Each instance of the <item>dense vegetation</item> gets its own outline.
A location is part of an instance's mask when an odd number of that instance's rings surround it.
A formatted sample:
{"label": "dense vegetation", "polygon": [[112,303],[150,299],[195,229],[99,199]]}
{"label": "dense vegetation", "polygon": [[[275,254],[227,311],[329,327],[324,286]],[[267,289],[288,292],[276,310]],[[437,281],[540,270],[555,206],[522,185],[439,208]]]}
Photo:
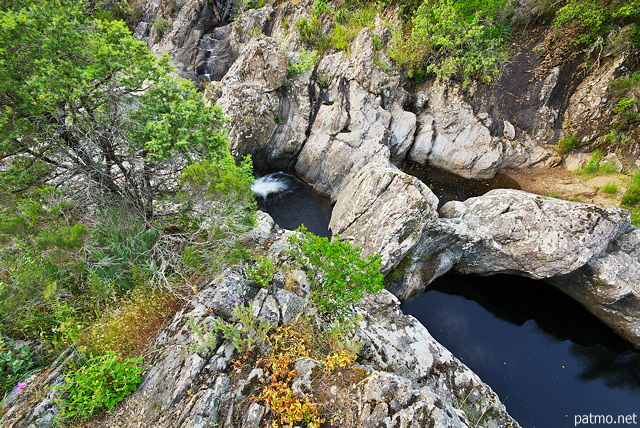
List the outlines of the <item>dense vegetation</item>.
{"label": "dense vegetation", "polygon": [[[203,278],[247,253],[238,240],[254,223],[255,202],[250,187],[253,178],[250,159],[238,166],[228,152],[220,108],[208,106],[191,83],[172,76],[166,58],[156,58],[143,43],[134,39],[123,22],[76,0],[18,0],[3,2],[0,11],[0,155],[2,166],[0,174],[0,335],[17,339],[36,339],[41,345],[38,353],[46,361],[75,341],[88,357],[67,388],[69,406],[64,414],[87,416],[96,408],[110,409],[135,383],[138,371],[123,358],[139,356],[149,335],[180,302],[177,296],[197,287]],[[1,398],[33,367],[33,349],[3,339],[0,343]],[[113,380],[100,389],[103,397],[93,397],[90,408],[73,408],[88,399],[82,389],[86,376]]]}

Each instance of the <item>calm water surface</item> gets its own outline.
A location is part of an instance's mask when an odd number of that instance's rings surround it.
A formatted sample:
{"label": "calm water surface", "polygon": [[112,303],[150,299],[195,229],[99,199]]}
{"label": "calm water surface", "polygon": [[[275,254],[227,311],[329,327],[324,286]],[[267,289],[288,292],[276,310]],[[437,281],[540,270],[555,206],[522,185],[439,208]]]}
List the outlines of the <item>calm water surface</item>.
{"label": "calm water surface", "polygon": [[446,275],[429,286],[429,290],[402,305],[403,312],[413,315],[423,323],[435,338],[466,364],[496,391],[512,416],[525,428],[573,427],[575,415],[591,414],[616,415],[637,414],[636,421],[640,426],[640,352],[621,339],[578,304],[547,284],[519,277],[503,275],[485,277]]}

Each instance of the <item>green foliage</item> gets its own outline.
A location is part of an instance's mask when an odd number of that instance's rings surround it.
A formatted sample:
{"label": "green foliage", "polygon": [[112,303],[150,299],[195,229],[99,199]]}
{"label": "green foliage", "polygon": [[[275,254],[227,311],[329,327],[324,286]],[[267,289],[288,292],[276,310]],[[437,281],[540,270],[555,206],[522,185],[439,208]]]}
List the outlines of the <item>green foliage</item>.
{"label": "green foliage", "polygon": [[592,154],[588,163],[582,168],[578,172],[589,175],[594,174],[604,174],[614,172],[616,171],[610,163],[603,162],[604,157],[601,150],[595,150]]}
{"label": "green foliage", "polygon": [[15,336],[19,334],[38,334],[43,327],[38,327],[36,323],[26,328],[32,314],[41,312],[42,308],[55,302],[62,293],[78,293],[83,287],[87,267],[83,262],[82,248],[87,238],[87,229],[85,225],[77,223],[76,206],[61,199],[61,195],[50,188],[46,188],[24,193],[19,197],[6,197],[0,207],[0,257],[2,261],[0,268],[0,329],[3,333]]}
{"label": "green foliage", "polygon": [[156,32],[158,35],[162,36],[171,26],[170,21],[165,18],[161,17],[159,17],[153,22],[152,27]]}
{"label": "green foliage", "polygon": [[217,343],[217,337],[226,339],[230,341],[238,352],[249,353],[259,344],[265,342],[268,338],[268,332],[275,327],[275,323],[265,318],[255,315],[252,301],[245,303],[242,301],[237,302],[231,301],[234,306],[232,313],[238,321],[234,323],[230,323],[218,317],[214,319],[207,318],[208,326],[201,326],[192,321],[188,324],[194,332],[200,343],[193,349],[199,352],[209,352],[214,349]]}
{"label": "green foliage", "polygon": [[602,186],[601,190],[605,193],[611,195],[618,193],[619,189],[619,185],[615,182],[609,182]]}
{"label": "green foliage", "polygon": [[337,49],[345,51],[349,53],[350,46],[353,41],[356,37],[361,29],[355,26],[345,25],[341,24],[337,24],[332,31],[330,37],[331,45]]}
{"label": "green foliage", "polygon": [[344,5],[336,12],[335,19],[337,22],[330,35],[330,43],[335,48],[349,53],[350,45],[362,29],[366,27],[372,27],[376,16],[380,10],[379,6],[375,2],[361,4],[356,8],[350,7],[348,4]]}
{"label": "green foliage", "polygon": [[300,39],[308,43],[312,46],[321,47],[327,42],[327,35],[322,30],[322,24],[317,16],[313,15],[309,19],[303,18],[295,23],[298,30]]}
{"label": "green foliage", "polygon": [[141,98],[139,107],[132,116],[137,126],[131,134],[132,140],[143,144],[152,161],[164,161],[182,154],[190,163],[200,160],[215,161],[221,159],[226,153],[226,138],[219,131],[225,122],[220,106],[211,107],[207,106],[201,94],[197,92],[192,82],[171,76],[164,76],[156,84],[147,90]]}
{"label": "green foliage", "polygon": [[567,154],[573,151],[579,145],[579,141],[576,136],[572,135],[572,136],[565,137],[559,140],[557,150],[558,154]]}
{"label": "green foliage", "polygon": [[313,2],[312,9],[312,13],[317,16],[319,16],[329,11],[329,5],[327,4],[327,0],[314,0]]}
{"label": "green foliage", "polygon": [[626,77],[619,77],[610,81],[608,88],[608,93],[613,99],[618,100],[625,96],[632,90],[636,88],[640,88],[640,73],[635,73],[630,76]]}
{"label": "green foliage", "polygon": [[35,368],[35,363],[29,346],[25,345],[18,348],[14,348],[14,342],[0,337],[0,398],[9,393],[18,383],[22,378]]}
{"label": "green foliage", "polygon": [[156,227],[149,226],[139,214],[116,209],[108,209],[99,214],[100,221],[91,232],[92,240],[89,250],[90,272],[92,291],[94,295],[105,297],[114,292],[121,293],[132,289],[135,284],[136,271],[139,266],[150,266],[153,262],[149,252],[158,239],[160,232]]}
{"label": "green foliage", "polygon": [[288,77],[292,77],[303,74],[315,67],[318,61],[318,56],[317,51],[313,50],[313,51],[302,50],[299,55],[298,61],[294,63],[290,63],[287,68]]}
{"label": "green foliage", "polygon": [[263,288],[268,287],[275,272],[276,268],[269,258],[265,257],[259,258],[254,266],[247,268],[247,278],[253,281]]}
{"label": "green foliage", "polygon": [[360,248],[351,246],[349,242],[340,240],[340,236],[336,236],[334,241],[330,241],[326,238],[314,235],[302,227],[298,229],[302,234],[291,235],[290,240],[292,247],[290,254],[302,265],[307,267],[310,280],[314,286],[312,297],[314,303],[320,312],[339,319],[344,319],[348,314],[350,305],[364,297],[364,292],[377,292],[383,288],[383,277],[380,272],[381,264],[381,255],[371,255],[362,260],[360,256]]}
{"label": "green foliage", "polygon": [[615,105],[612,110],[614,114],[614,120],[611,125],[614,130],[619,131],[624,131],[637,122],[640,121],[640,113],[638,107],[638,105],[635,100],[629,97],[623,97]]}
{"label": "green foliage", "polygon": [[[26,4],[19,2],[5,2],[0,10],[0,117],[0,156],[9,158],[9,165],[20,164],[25,170],[19,175],[13,168],[8,175],[13,184],[33,183],[35,179],[45,180],[51,174],[57,174],[57,181],[74,188],[89,204],[108,201],[131,204],[150,220],[153,215],[153,202],[170,188],[167,183],[184,165],[202,159],[218,159],[227,149],[221,130],[223,121],[220,109],[207,107],[193,85],[169,76],[168,58],[158,59],[143,42],[136,40],[122,22],[97,14],[88,13],[83,2],[72,0],[35,0]],[[43,165],[49,167],[48,174],[42,174]]]}
{"label": "green foliage", "polygon": [[578,28],[581,32],[574,42],[576,44],[593,42],[599,35],[603,35],[614,29],[633,23],[637,24],[640,14],[640,0],[616,0],[612,1],[592,0],[568,0],[556,13],[554,25],[558,27],[562,27],[573,26]]}
{"label": "green foliage", "polygon": [[137,385],[141,380],[142,360],[135,358],[127,359],[120,361],[119,357],[113,352],[108,352],[104,355],[100,355],[89,358],[83,365],[69,373],[66,384],[60,388],[64,397],[63,410],[61,414],[61,418],[89,418],[98,411],[104,410],[111,411],[115,405],[136,389]]}
{"label": "green foliage", "polygon": [[413,15],[408,25],[395,25],[392,29],[391,45],[388,52],[400,67],[406,68],[409,77],[420,78],[427,72],[443,77],[453,76],[459,78],[465,87],[474,79],[489,83],[498,72],[498,62],[505,60],[507,55],[505,43],[510,34],[509,19],[512,4],[507,0],[497,0],[470,2],[455,2],[451,0],[424,0]]}
{"label": "green foliage", "polygon": [[628,188],[622,198],[621,202],[623,206],[629,208],[637,206],[640,201],[640,170],[634,174],[634,175]]}

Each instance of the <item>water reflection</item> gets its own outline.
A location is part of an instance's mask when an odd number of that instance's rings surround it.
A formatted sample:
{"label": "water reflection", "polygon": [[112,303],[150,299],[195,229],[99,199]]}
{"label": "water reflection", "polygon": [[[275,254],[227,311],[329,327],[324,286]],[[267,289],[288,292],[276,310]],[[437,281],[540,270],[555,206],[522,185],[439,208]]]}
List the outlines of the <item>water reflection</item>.
{"label": "water reflection", "polygon": [[446,275],[429,286],[428,291],[403,304],[403,312],[413,314],[428,328],[432,335],[472,369],[498,393],[512,415],[525,427],[556,427],[573,426],[573,414],[630,414],[638,411],[637,405],[640,394],[640,352],[618,336],[577,303],[547,284],[525,278],[503,275],[484,277],[453,275]]}

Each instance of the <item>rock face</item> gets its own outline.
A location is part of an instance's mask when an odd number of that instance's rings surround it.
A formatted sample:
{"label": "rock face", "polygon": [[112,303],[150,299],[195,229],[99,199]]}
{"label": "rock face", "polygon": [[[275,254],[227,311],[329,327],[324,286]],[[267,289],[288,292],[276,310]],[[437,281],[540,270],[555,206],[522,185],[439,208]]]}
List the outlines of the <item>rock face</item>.
{"label": "rock face", "polygon": [[628,211],[614,208],[603,208],[592,205],[548,198],[516,190],[498,189],[489,192],[481,197],[471,198],[464,202],[450,202],[441,208],[441,217],[461,219],[465,229],[459,233],[466,241],[462,256],[455,268],[462,273],[517,273],[536,279],[548,278],[573,272],[604,252],[610,242],[616,238],[626,226],[630,215]]}
{"label": "rock face", "polygon": [[552,280],[553,284],[568,295],[581,303],[618,333],[640,349],[640,228],[630,226],[619,238],[611,242],[606,252],[591,261],[584,267],[576,272]]}
{"label": "rock face", "polygon": [[363,168],[357,176],[352,179],[339,195],[333,211],[330,228],[334,234],[341,234],[342,238],[352,239],[355,244],[365,249],[367,254],[377,253],[381,254],[383,263],[383,273],[387,273],[415,244],[422,234],[424,227],[437,217],[436,207],[438,202],[436,197],[422,182],[395,169],[372,166]]}
{"label": "rock face", "polygon": [[321,101],[307,139],[298,157],[295,169],[297,174],[312,185],[319,192],[329,196],[334,200],[345,185],[366,165],[389,165],[390,152],[388,146],[390,139],[389,128],[391,124],[392,115],[383,106],[385,94],[398,86],[399,81],[385,74],[374,62],[374,46],[371,32],[366,29],[361,31],[354,41],[351,48],[351,56],[347,57],[345,53],[341,52],[324,56],[317,68],[317,74],[322,75],[327,87],[322,89],[320,97]]}
{"label": "rock face", "polygon": [[510,273],[547,281],[582,304],[590,311],[635,346],[640,347],[640,235],[638,228],[629,225],[629,211],[559,200],[513,190],[500,189],[491,191],[481,197],[471,198],[464,202],[449,202],[440,209],[441,217],[429,224],[402,264],[402,272],[391,273],[387,288],[402,300],[425,289],[430,282],[452,269],[458,272],[485,275],[500,273]]}
{"label": "rock face", "polygon": [[[390,293],[384,290],[378,294],[369,296],[355,307],[355,311],[361,318],[353,339],[362,344],[358,365],[342,370],[358,377],[358,382],[333,381],[329,378],[319,381],[320,362],[306,357],[295,361],[296,374],[292,381],[295,394],[309,393],[313,401],[333,409],[340,417],[338,422],[327,420],[328,426],[351,427],[394,427],[400,425],[408,427],[518,427],[494,392],[448,351],[436,342],[416,319],[401,313],[398,300]],[[135,427],[258,427],[270,424],[271,410],[252,400],[270,380],[262,368],[230,362],[239,355],[230,341],[221,340],[210,350],[198,348],[202,341],[190,325],[204,325],[215,316],[234,323],[232,305],[241,299],[252,300],[255,316],[268,316],[278,323],[290,323],[305,314],[313,318],[315,311],[309,311],[309,300],[281,288],[259,289],[237,269],[229,269],[190,300],[154,341],[150,351],[142,382],[136,391],[117,406],[113,414],[104,416],[94,423],[101,426]],[[7,401],[10,408],[1,421],[3,427],[29,426],[39,420],[37,426],[48,427],[55,411],[48,399],[36,394],[52,383],[47,379],[42,385],[32,384],[33,393],[22,394],[22,401],[11,395]],[[278,230],[267,216],[262,216],[260,226],[253,235],[257,245],[267,245],[266,252],[276,258],[286,246],[287,235]],[[307,289],[304,273],[293,281]],[[474,419],[483,414],[481,424]],[[43,407],[43,412],[31,411]]]}
{"label": "rock face", "polygon": [[428,106],[418,117],[419,127],[413,145],[408,153],[408,160],[423,165],[431,165],[454,173],[463,177],[480,179],[493,178],[501,165],[503,148],[500,139],[492,136],[489,130],[474,114],[472,107],[464,99],[458,86],[451,85],[442,79],[437,79],[425,88],[420,101]]}

